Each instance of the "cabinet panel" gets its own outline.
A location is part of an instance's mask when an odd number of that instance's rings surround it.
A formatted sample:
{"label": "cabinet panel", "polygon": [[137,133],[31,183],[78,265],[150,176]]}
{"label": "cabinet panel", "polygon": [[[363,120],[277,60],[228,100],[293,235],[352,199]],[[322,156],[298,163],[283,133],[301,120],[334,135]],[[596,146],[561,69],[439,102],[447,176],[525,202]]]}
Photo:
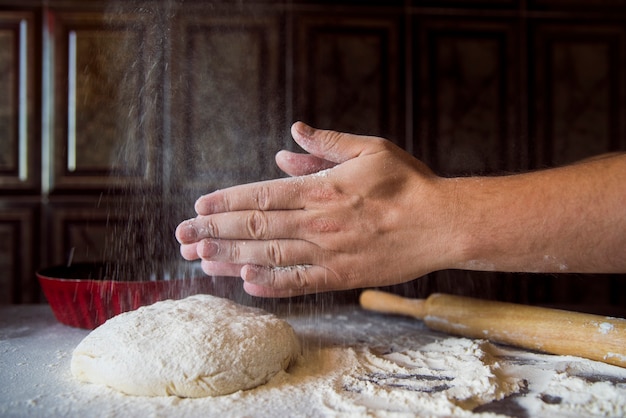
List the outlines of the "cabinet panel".
{"label": "cabinet panel", "polygon": [[85,203],[57,203],[51,204],[47,207],[49,228],[50,258],[48,264],[53,265],[83,262],[98,262],[111,259],[112,254],[118,255],[121,251],[127,251],[130,259],[137,246],[136,237],[140,234],[141,226],[131,222],[121,216],[122,210],[113,210],[105,204],[101,204],[97,202]]}
{"label": "cabinet panel", "polygon": [[171,75],[173,98],[171,113],[173,132],[173,159],[168,167],[177,171],[170,173],[176,193],[192,190],[202,192],[232,184],[256,180],[276,175],[272,157],[284,142],[284,119],[280,112],[284,108],[283,59],[280,37],[282,21],[277,16],[219,15],[208,13],[189,14],[183,11],[174,28],[178,34],[172,41]]}
{"label": "cabinet panel", "polygon": [[37,252],[35,247],[36,219],[36,209],[32,206],[10,205],[1,204],[0,209],[0,272],[0,304],[21,303],[29,303],[38,302],[38,288],[35,278],[35,272],[38,261],[34,257]]}
{"label": "cabinet panel", "polygon": [[0,12],[0,93],[0,154],[0,187],[6,190],[36,191],[39,185],[40,172],[39,168],[38,145],[39,122],[37,116],[35,99],[38,93],[36,82],[39,68],[35,58],[37,54],[35,36],[40,33],[36,28],[36,20],[34,14],[27,12]]}
{"label": "cabinet panel", "polygon": [[179,245],[174,236],[175,228],[182,218],[176,217],[174,209],[161,206],[160,202],[146,199],[141,209],[139,201],[132,202],[108,201],[55,202],[47,205],[48,240],[51,251],[47,265],[54,265],[70,263],[112,261],[118,263],[120,278],[127,280],[141,280],[164,271],[173,273],[179,266],[181,271],[189,267],[189,263],[183,260],[179,251]]}
{"label": "cabinet panel", "polygon": [[528,3],[530,8],[535,9],[560,10],[587,10],[592,12],[605,11],[613,11],[619,13],[625,13],[626,0],[529,0]]}
{"label": "cabinet panel", "polygon": [[534,153],[537,166],[563,164],[610,151],[625,149],[624,124],[626,113],[624,102],[626,27],[622,25],[585,25],[543,24],[535,27],[531,36],[536,53],[531,61],[534,65],[534,84],[531,88],[537,105],[530,112],[537,144]]}
{"label": "cabinet panel", "polygon": [[419,65],[415,67],[422,75],[413,77],[420,80],[417,92],[415,120],[417,124],[420,141],[414,148],[421,151],[421,156],[441,174],[450,175],[488,173],[519,168],[525,157],[524,148],[520,138],[520,121],[519,116],[521,93],[518,83],[519,75],[518,33],[516,24],[443,20],[439,21],[428,20],[416,22],[417,35],[416,52]]}
{"label": "cabinet panel", "polygon": [[155,89],[162,81],[160,67],[152,59],[153,42],[146,18],[127,14],[109,16],[105,23],[105,14],[95,13],[51,12],[49,18],[53,38],[54,84],[54,128],[51,188],[53,192],[65,190],[98,190],[132,185],[143,187],[153,186],[158,165],[155,152],[159,139],[155,116],[160,107],[160,92]]}
{"label": "cabinet panel", "polygon": [[411,0],[412,5],[419,7],[421,6],[436,7],[452,7],[480,9],[499,9],[506,8],[506,9],[519,7],[520,0]]}
{"label": "cabinet panel", "polygon": [[403,63],[402,19],[394,15],[385,16],[297,15],[294,23],[297,48],[294,52],[295,99],[296,117],[317,127],[342,131],[383,136],[403,146],[404,83],[400,73]]}

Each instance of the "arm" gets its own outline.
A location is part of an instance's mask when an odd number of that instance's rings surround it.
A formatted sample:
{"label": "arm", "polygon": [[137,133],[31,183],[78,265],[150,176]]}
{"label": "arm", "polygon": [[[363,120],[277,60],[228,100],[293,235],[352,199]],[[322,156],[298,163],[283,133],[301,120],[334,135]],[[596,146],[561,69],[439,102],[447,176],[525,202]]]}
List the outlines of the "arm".
{"label": "arm", "polygon": [[310,154],[278,153],[276,162],[287,173],[295,177],[233,187],[201,197],[196,203],[197,218],[181,223],[176,232],[184,258],[191,259],[201,258],[205,272],[217,275],[241,275],[247,292],[261,296],[279,296],[400,283],[436,270],[451,268],[514,271],[568,271],[591,272],[626,271],[626,178],[626,156],[617,156],[552,170],[506,177],[445,179],[436,176],[423,164],[386,140],[312,129],[298,122],[292,129],[293,138]]}
{"label": "arm", "polygon": [[463,261],[455,267],[477,270],[540,272],[614,273],[626,271],[626,154],[617,154],[600,158],[596,158],[573,165],[530,173],[503,177],[459,179],[457,188],[460,216],[466,223],[463,234],[465,253]]}

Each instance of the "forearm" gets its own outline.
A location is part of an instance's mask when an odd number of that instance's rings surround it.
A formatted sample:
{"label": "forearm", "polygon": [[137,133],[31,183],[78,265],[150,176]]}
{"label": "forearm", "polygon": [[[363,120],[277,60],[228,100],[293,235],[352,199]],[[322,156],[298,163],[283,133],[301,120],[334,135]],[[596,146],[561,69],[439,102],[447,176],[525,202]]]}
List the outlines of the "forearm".
{"label": "forearm", "polygon": [[450,179],[445,180],[456,196],[455,217],[460,258],[454,268],[495,271],[609,273],[626,271],[626,154],[582,162],[572,166],[512,176]]}

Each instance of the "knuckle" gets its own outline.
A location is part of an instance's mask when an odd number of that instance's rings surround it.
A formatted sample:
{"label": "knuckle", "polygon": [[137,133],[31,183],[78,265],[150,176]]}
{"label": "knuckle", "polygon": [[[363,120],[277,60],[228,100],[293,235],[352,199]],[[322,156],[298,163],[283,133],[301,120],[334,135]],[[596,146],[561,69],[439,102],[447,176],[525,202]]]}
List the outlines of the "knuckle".
{"label": "knuckle", "polygon": [[320,138],[324,148],[326,151],[330,151],[335,150],[342,139],[346,134],[336,131],[328,130],[324,131],[324,135]]}
{"label": "knuckle", "polygon": [[232,209],[233,205],[230,197],[228,193],[221,193],[221,201],[222,207],[224,212],[228,212],[232,211]]}
{"label": "knuckle", "polygon": [[219,238],[220,234],[219,233],[219,229],[216,222],[210,217],[208,217],[205,221],[205,231],[203,231],[208,237],[213,238]]}
{"label": "knuckle", "polygon": [[265,238],[267,235],[267,218],[264,212],[257,210],[253,211],[247,216],[246,223],[247,230],[250,237],[257,240]]}
{"label": "knuckle", "polygon": [[343,278],[342,281],[347,288],[353,288],[358,287],[360,282],[362,278],[362,276],[352,269],[350,269],[350,270],[343,274]]}
{"label": "knuckle", "polygon": [[282,288],[281,283],[282,283],[280,279],[279,280],[278,270],[276,269],[271,268],[268,272],[268,283],[270,288],[277,289]]}
{"label": "knuckle", "polygon": [[309,221],[307,226],[310,232],[317,234],[318,233],[323,233],[338,232],[341,228],[340,223],[333,219],[325,217],[318,217]]}
{"label": "knuckle", "polygon": [[[226,255],[228,259],[228,261],[235,263],[239,262],[240,260],[240,256],[241,254],[239,246],[235,243],[234,242],[230,242],[227,247],[228,247],[227,253]],[[219,248],[221,249],[221,245]]]}
{"label": "knuckle", "polygon": [[277,240],[268,241],[266,248],[267,253],[266,255],[271,266],[281,266],[284,256],[282,247]]}
{"label": "knuckle", "polygon": [[326,183],[321,183],[315,187],[308,189],[306,197],[316,202],[323,203],[327,203],[339,199],[341,192],[338,187],[332,184]]}
{"label": "knuckle", "polygon": [[299,289],[303,289],[308,288],[309,284],[309,276],[306,269],[302,268],[296,268],[294,274],[293,281],[295,288]]}
{"label": "knuckle", "polygon": [[275,267],[271,268],[269,272],[269,282],[271,287],[283,289],[308,289],[310,282],[310,278],[306,268],[304,266],[296,265],[297,266]]}
{"label": "knuckle", "polygon": [[256,193],[254,199],[259,210],[263,211],[267,211],[271,208],[270,197],[270,188],[264,185],[261,185],[256,189]]}

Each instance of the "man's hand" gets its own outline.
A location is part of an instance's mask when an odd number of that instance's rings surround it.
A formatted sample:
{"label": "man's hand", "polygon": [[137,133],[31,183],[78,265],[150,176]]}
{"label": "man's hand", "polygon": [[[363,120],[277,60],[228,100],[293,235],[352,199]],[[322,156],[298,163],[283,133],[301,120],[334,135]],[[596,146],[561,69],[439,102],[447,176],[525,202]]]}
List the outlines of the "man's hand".
{"label": "man's hand", "polygon": [[201,258],[204,272],[211,275],[241,276],[249,293],[261,296],[283,296],[399,283],[446,266],[454,251],[448,244],[455,242],[448,236],[455,229],[448,223],[444,197],[438,185],[441,181],[424,165],[390,142],[383,139],[314,129],[297,122],[292,128],[293,139],[309,154],[297,154],[281,150],[276,157],[279,167],[293,177],[238,186],[214,192],[198,199],[195,206],[198,216],[179,225],[176,232],[183,257],[189,260]]}

